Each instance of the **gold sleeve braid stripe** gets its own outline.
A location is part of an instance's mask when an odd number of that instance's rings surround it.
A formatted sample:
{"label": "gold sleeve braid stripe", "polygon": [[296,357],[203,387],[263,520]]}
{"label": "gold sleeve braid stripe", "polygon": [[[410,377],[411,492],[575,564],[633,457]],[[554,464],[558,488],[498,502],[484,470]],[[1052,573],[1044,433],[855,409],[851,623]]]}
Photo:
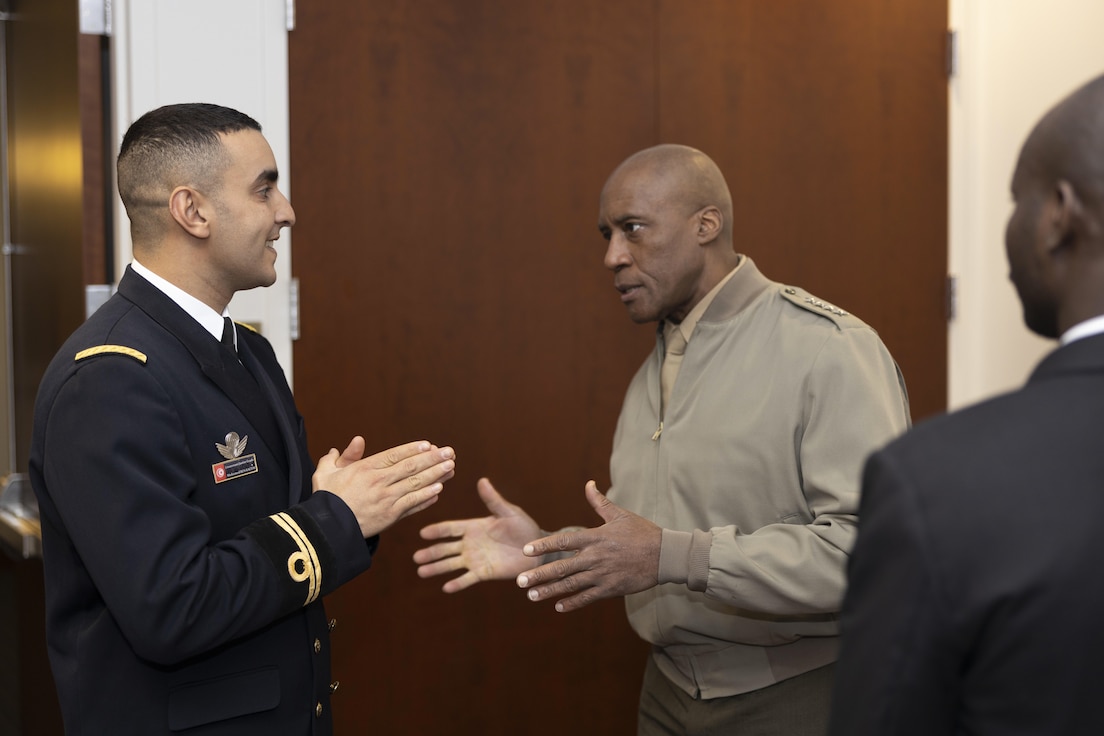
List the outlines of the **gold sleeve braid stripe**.
{"label": "gold sleeve braid stripe", "polygon": [[77,353],[74,360],[78,361],[101,354],[119,354],[131,357],[144,364],[147,362],[147,357],[144,353],[129,347],[118,345],[103,345],[86,349]]}
{"label": "gold sleeve braid stripe", "polygon": [[296,543],[298,550],[289,556],[287,562],[289,575],[294,582],[308,582],[308,591],[304,606],[313,602],[319,597],[322,581],[322,569],[315,548],[297,522],[284,511],[269,517]]}

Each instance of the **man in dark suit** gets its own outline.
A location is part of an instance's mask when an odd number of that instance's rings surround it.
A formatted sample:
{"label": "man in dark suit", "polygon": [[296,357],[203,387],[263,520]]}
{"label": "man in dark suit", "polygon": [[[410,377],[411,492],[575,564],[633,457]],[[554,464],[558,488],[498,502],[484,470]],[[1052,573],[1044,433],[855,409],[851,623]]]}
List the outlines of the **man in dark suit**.
{"label": "man in dark suit", "polygon": [[136,121],[123,140],[118,162],[118,185],[131,222],[135,260],[123,276],[117,293],[66,341],[44,375],[36,406],[30,470],[42,517],[49,651],[67,734],[330,734],[329,627],[320,598],[368,568],[382,529],[432,504],[454,470],[454,451],[420,440],[365,458],[363,438],[354,438],[342,454],[332,449],[314,471],[292,395],[267,339],[230,321],[226,308],[235,292],[274,283],[275,241],[296,220],[290,204],[277,188],[277,164],[257,122],[235,110],[195,103],[158,108]]}
{"label": "man in dark suit", "polygon": [[865,469],[859,533],[849,567],[850,582],[842,616],[843,648],[837,669],[831,732],[837,736],[969,734],[1104,734],[1104,575],[1104,537],[1099,530],[1104,513],[1104,204],[1104,76],[1080,88],[1045,115],[1024,143],[1012,181],[1015,208],[1006,230],[1007,255],[1027,326],[1044,337],[1060,338],[1060,345],[1039,364],[1023,389],[921,425],[870,458]]}

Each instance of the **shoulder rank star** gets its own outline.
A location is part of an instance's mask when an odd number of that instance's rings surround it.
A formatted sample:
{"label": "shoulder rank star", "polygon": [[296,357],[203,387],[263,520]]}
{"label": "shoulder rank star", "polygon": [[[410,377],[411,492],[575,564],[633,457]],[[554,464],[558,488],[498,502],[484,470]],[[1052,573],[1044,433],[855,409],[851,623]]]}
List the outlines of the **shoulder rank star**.
{"label": "shoulder rank star", "polygon": [[848,312],[842,310],[834,305],[812,297],[806,297],[805,301],[813,306],[839,316],[848,316]]}
{"label": "shoulder rank star", "polygon": [[226,444],[214,443],[221,456],[227,459],[233,459],[241,456],[244,451],[248,440],[248,435],[242,438],[235,432],[230,432],[225,437]]}

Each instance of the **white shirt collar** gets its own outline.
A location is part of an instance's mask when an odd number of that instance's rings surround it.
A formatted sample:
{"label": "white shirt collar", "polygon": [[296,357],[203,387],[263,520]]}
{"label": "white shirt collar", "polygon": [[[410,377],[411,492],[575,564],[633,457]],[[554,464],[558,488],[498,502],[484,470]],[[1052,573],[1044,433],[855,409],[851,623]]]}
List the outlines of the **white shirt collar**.
{"label": "white shirt collar", "polygon": [[1079,323],[1068,329],[1060,338],[1060,344],[1064,346],[1074,341],[1104,333],[1104,315],[1100,315]]}
{"label": "white shirt collar", "polygon": [[223,318],[230,315],[227,308],[220,314],[201,301],[140,264],[137,260],[133,260],[131,264],[133,270],[172,300],[218,340],[221,341],[224,323]]}

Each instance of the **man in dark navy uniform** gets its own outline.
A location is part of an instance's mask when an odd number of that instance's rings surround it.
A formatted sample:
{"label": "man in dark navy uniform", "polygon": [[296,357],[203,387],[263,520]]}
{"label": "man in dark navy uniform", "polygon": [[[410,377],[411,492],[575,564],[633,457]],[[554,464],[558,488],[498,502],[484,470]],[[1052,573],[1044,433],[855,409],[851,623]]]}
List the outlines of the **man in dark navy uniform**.
{"label": "man in dark navy uniform", "polygon": [[313,469],[301,417],[268,340],[229,319],[227,306],[235,292],[275,282],[276,239],[296,221],[290,203],[278,189],[275,158],[256,121],[236,111],[210,104],[159,107],[136,121],[124,138],[118,160],[118,186],[131,222],[134,257],[112,298],[69,338],[44,374],[36,405],[30,472],[41,510],[49,651],[67,734],[330,734],[329,628],[320,598],[368,568],[382,529],[432,504],[455,469],[453,449],[418,440],[365,458],[363,438],[355,437],[342,453],[333,448]]}

